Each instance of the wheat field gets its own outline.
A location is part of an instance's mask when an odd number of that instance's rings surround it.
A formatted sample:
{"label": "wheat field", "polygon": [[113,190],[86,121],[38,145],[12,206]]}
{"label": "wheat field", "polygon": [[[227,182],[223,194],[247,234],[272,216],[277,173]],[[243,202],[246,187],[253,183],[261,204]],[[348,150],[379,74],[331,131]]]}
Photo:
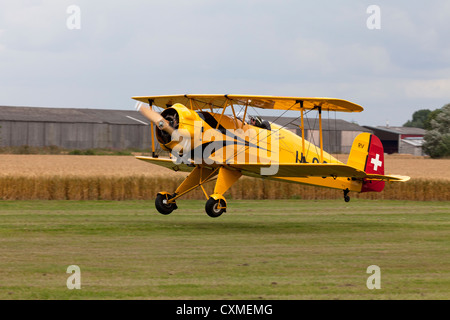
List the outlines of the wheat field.
{"label": "wheat field", "polygon": [[108,177],[123,177],[140,175],[148,177],[163,176],[169,176],[178,177],[178,174],[170,170],[138,160],[132,156],[119,156],[63,155],[2,155],[0,157],[0,176],[24,176],[28,177],[37,176],[84,177],[91,177],[95,176]]}
{"label": "wheat field", "polygon": [[[110,200],[153,199],[158,191],[173,192],[185,177],[187,173],[177,173],[167,169],[138,160],[131,156],[96,156],[64,155],[0,155],[0,199],[7,200],[47,199],[52,200]],[[446,159],[436,160],[425,157],[418,157],[402,155],[392,155],[385,158],[386,173],[412,176],[408,183],[397,183],[387,184],[383,193],[367,193],[359,194],[353,193],[351,197],[368,199],[417,200],[450,200],[450,160]],[[226,194],[227,198],[236,199],[333,199],[342,198],[342,191],[303,185],[242,177]],[[187,199],[205,199],[200,189],[183,196]],[[339,155],[340,160],[346,162],[346,155]],[[212,193],[213,184],[207,187],[207,192]]]}
{"label": "wheat field", "polygon": [[[0,176],[60,176],[89,177],[96,176],[125,177],[129,176],[162,177],[179,177],[184,173],[177,173],[167,169],[135,159],[133,156],[93,156],[71,155],[8,155],[0,154]],[[406,155],[387,155],[385,158],[385,170],[387,174],[394,174],[407,175],[414,179],[420,179],[443,180],[450,181],[450,159],[433,159],[426,157],[422,157]],[[348,155],[336,155],[338,159],[346,163]]]}

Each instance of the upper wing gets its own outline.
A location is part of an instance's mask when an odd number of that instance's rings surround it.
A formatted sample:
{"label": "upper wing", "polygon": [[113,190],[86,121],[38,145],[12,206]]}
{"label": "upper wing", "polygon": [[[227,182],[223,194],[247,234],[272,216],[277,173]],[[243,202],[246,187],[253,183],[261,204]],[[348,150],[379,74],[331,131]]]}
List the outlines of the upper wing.
{"label": "upper wing", "polygon": [[194,110],[206,108],[210,106],[213,108],[221,108],[225,107],[227,102],[242,105],[248,105],[254,107],[266,109],[289,110],[300,110],[302,102],[304,110],[310,110],[319,107],[324,111],[353,112],[359,112],[364,111],[362,107],[354,103],[345,100],[332,98],[300,97],[262,96],[264,95],[218,95],[204,94],[202,95],[190,94],[184,95],[143,96],[132,97],[134,99],[146,103],[150,101],[155,105],[162,108],[169,107],[176,103],[181,103]]}

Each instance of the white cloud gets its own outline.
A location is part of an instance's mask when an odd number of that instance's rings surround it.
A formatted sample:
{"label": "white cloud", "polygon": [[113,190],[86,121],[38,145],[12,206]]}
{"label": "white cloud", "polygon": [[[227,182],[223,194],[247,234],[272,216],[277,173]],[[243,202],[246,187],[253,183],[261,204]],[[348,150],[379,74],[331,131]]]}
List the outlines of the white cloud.
{"label": "white cloud", "polygon": [[446,99],[450,100],[450,78],[446,78],[444,79],[418,80],[411,80],[406,82],[405,89],[405,94],[408,99],[418,99],[416,98],[425,99]]}
{"label": "white cloud", "polygon": [[[294,1],[155,1],[133,0],[127,1],[50,0],[4,1],[0,5],[0,71],[3,77],[0,81],[0,104],[59,105],[78,107],[132,107],[131,95],[164,94],[189,92],[204,93],[242,93],[319,96],[332,96],[354,101],[368,108],[360,116],[371,122],[377,121],[387,113],[397,113],[398,122],[405,123],[416,107],[438,107],[448,96],[448,72],[450,68],[450,5],[445,1],[431,1],[422,3],[379,1],[382,17],[381,30],[368,30],[366,24],[368,3],[354,0],[345,2],[327,1],[304,2]],[[67,5],[78,4],[81,9],[81,30],[67,30]]]}
{"label": "white cloud", "polygon": [[2,22],[4,31],[1,38],[3,45],[12,50],[43,50],[48,49],[58,41],[61,41],[65,25],[65,7],[60,4],[48,0],[46,1],[30,1],[26,2],[14,1],[10,1],[1,5],[0,18]]}

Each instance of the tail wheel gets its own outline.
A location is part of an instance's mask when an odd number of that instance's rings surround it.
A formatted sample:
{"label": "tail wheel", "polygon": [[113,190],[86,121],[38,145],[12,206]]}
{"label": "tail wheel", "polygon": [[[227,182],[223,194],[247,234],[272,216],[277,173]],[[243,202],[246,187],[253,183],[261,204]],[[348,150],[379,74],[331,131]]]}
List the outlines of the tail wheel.
{"label": "tail wheel", "polygon": [[344,190],[344,198],[345,202],[349,202],[350,200],[350,196],[348,195],[350,191],[348,188]]}
{"label": "tail wheel", "polygon": [[205,208],[206,213],[211,217],[215,218],[221,216],[223,212],[226,212],[226,204],[225,200],[221,199],[217,200],[211,197],[206,203]]}
{"label": "tail wheel", "polygon": [[166,215],[170,214],[170,213],[178,208],[175,202],[168,203],[168,200],[174,197],[169,194],[162,194],[158,193],[155,200],[155,206],[159,213]]}

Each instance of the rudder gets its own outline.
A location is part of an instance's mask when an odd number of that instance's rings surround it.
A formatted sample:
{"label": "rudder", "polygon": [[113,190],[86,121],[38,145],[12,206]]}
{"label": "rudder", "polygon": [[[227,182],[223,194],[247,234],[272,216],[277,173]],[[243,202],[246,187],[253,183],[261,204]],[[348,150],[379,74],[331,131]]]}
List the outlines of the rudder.
{"label": "rudder", "polygon": [[[384,148],[379,138],[370,133],[361,133],[354,139],[347,163],[348,165],[363,171],[369,174],[375,174],[384,175]],[[384,188],[386,182],[376,180],[364,179],[361,192],[368,192],[372,191],[377,192],[381,192]]]}

